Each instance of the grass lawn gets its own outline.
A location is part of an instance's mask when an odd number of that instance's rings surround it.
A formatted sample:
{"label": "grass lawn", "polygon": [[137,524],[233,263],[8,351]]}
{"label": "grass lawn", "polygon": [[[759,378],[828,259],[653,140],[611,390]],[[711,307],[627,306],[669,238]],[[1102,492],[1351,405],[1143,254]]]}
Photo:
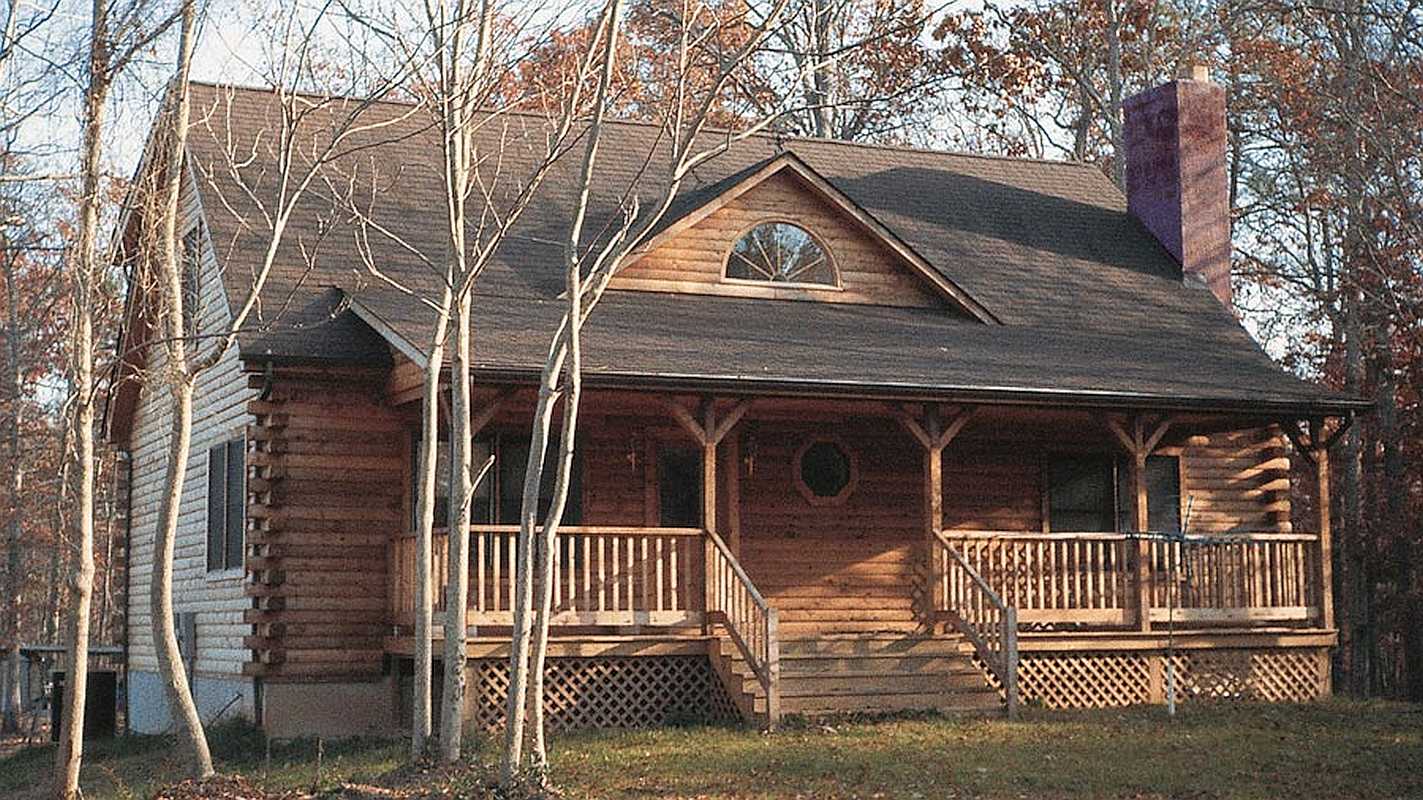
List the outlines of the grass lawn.
{"label": "grass lawn", "polygon": [[[917,718],[790,727],[772,736],[741,729],[689,728],[571,735],[554,740],[554,778],[568,798],[1258,798],[1423,798],[1423,706],[1334,701],[1302,706],[1225,705],[1187,708],[1173,721],[1160,708],[1091,713],[1027,710],[1020,721]],[[348,797],[408,796],[480,796],[473,788],[479,767],[452,775],[414,775],[402,768],[404,744],[390,741],[357,741],[325,745],[317,796]],[[182,775],[171,741],[134,736],[96,748],[84,767],[86,798],[146,797]],[[260,734],[229,726],[212,736],[221,771],[241,773],[265,790],[309,792],[316,782],[314,743],[288,744],[275,750],[270,768],[265,767]],[[43,747],[0,761],[0,797],[42,797],[53,750]],[[492,761],[497,754],[487,749],[473,758]],[[383,790],[353,789],[348,783],[375,785]]]}

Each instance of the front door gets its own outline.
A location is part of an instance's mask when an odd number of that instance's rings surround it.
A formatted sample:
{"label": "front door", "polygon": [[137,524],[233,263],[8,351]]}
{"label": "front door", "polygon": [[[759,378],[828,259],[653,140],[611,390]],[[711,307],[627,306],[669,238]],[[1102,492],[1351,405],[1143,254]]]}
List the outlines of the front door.
{"label": "front door", "polygon": [[699,450],[675,445],[670,443],[659,444],[657,459],[657,475],[659,499],[659,525],[666,527],[700,527],[702,523],[702,456]]}

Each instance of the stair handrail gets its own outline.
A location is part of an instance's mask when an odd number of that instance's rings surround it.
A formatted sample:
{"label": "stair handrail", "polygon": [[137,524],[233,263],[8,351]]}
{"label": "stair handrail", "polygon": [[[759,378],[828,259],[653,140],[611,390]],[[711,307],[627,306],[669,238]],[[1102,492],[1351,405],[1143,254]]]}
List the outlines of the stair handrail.
{"label": "stair handrail", "polygon": [[757,589],[725,542],[713,531],[707,530],[706,538],[706,613],[709,620],[719,622],[726,628],[729,638],[738,649],[762,687],[766,700],[766,722],[772,728],[780,722],[778,615]]}
{"label": "stair handrail", "polygon": [[1019,702],[1017,677],[1018,665],[1017,609],[1007,604],[940,530],[932,530],[943,558],[933,558],[935,578],[940,590],[938,607],[970,641],[979,657],[998,680],[1003,689],[1007,715],[1012,718],[1017,716]]}

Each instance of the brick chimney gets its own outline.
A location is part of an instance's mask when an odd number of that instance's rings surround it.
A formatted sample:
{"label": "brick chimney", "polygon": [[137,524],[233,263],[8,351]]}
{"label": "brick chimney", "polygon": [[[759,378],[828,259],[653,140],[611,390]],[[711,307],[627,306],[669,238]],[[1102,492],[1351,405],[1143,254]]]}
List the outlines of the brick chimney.
{"label": "brick chimney", "polygon": [[1225,89],[1210,82],[1207,67],[1191,64],[1178,79],[1133,96],[1123,103],[1125,134],[1125,186],[1129,211],[1140,220],[1181,264],[1184,278],[1201,280],[1228,309],[1233,304],[1230,277],[1230,216],[1226,159]]}

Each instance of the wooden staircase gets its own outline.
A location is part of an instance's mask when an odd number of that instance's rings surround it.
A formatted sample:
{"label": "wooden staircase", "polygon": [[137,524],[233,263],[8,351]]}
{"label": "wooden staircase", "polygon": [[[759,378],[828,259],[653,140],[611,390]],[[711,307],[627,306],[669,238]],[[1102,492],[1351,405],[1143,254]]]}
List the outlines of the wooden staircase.
{"label": "wooden staircase", "polygon": [[[893,632],[845,634],[826,634],[802,638],[783,638],[780,642],[780,701],[782,713],[815,716],[845,713],[885,713],[909,710],[929,710],[983,714],[1000,712],[1003,707],[997,691],[988,685],[984,675],[971,659],[972,647],[958,635],[931,636]],[[723,637],[711,652],[712,660],[734,700],[748,719],[764,720],[766,711],[764,689],[734,646]]]}

